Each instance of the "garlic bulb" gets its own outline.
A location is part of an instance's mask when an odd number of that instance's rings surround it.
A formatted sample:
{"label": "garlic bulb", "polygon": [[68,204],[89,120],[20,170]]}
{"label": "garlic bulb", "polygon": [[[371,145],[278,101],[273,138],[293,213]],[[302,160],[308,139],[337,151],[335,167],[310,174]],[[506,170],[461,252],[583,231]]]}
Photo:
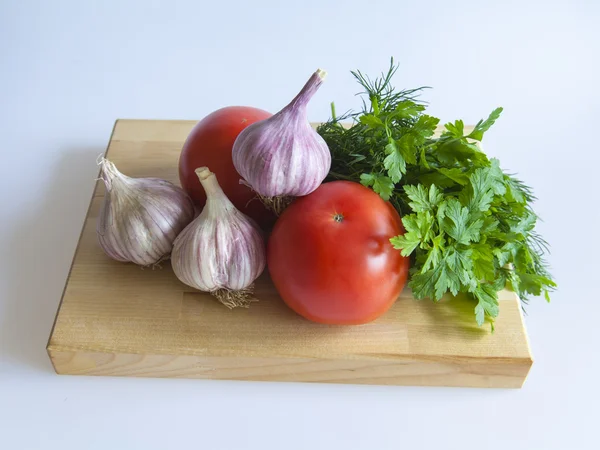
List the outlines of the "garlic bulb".
{"label": "garlic bulb", "polygon": [[193,219],[195,212],[193,202],[183,190],[169,182],[158,178],[131,178],[120,173],[113,163],[104,158],[100,161],[101,171],[100,176],[106,186],[106,193],[97,223],[97,233],[100,245],[106,254],[117,261],[130,262],[144,266],[155,264],[169,257],[176,237]]}
{"label": "garlic bulb", "polygon": [[313,74],[297,96],[283,109],[271,117],[253,124],[244,129],[237,138],[232,149],[233,162],[236,169],[246,182],[276,213],[280,213],[281,206],[285,206],[285,198],[307,195],[316,189],[328,174],[331,164],[331,155],[327,145],[323,139],[311,126],[307,118],[306,105],[325,79],[326,72],[319,69]]}
{"label": "garlic bulb", "polygon": [[235,208],[220,187],[215,175],[205,166],[195,170],[206,193],[207,201],[200,215],[182,231],[175,241],[171,259],[173,270],[178,279],[187,285],[202,291],[210,292],[227,307],[248,306],[253,282],[263,272],[266,263],[265,244],[261,231],[253,220]]}

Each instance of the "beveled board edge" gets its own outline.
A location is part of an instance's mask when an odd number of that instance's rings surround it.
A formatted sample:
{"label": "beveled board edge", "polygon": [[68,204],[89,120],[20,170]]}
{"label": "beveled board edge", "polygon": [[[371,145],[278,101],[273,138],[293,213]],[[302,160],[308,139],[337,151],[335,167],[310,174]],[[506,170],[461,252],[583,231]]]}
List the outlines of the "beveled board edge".
{"label": "beveled board edge", "polygon": [[236,357],[111,353],[104,353],[95,351],[65,350],[49,347],[48,353],[58,374],[78,375],[208,379],[217,380],[299,382],[378,385],[432,386],[491,388],[521,388],[531,368],[532,360],[528,358],[500,358],[492,363],[488,360],[461,357],[440,359],[433,357],[426,358],[362,359],[340,360],[336,359],[255,357]]}

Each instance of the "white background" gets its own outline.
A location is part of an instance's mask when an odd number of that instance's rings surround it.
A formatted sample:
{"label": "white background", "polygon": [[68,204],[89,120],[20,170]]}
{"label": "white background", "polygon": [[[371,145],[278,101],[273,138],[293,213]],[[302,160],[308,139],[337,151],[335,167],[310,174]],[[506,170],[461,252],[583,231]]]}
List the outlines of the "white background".
{"label": "white background", "polygon": [[[0,5],[0,341],[0,449],[164,449],[168,448],[379,449],[397,448],[598,449],[599,339],[599,199],[598,186],[600,106],[600,2],[595,0],[545,1],[312,1],[19,1],[1,0]],[[425,96],[431,112],[446,121],[462,118],[472,124],[500,104],[506,111],[485,139],[485,149],[533,186],[539,198],[536,208],[544,220],[539,229],[552,245],[551,263],[560,288],[550,305],[538,298],[528,307],[527,322],[535,363],[523,390],[495,390],[290,384],[55,376],[45,346],[94,183],[96,157],[104,150],[115,118],[199,119],[219,107],[238,103],[276,111],[290,99],[317,66],[329,70],[328,80],[310,104],[310,120],[327,120],[330,100],[335,100],[339,111],[358,106],[351,68],[375,75],[387,67],[391,55],[402,65],[395,82],[398,87],[434,86]]]}

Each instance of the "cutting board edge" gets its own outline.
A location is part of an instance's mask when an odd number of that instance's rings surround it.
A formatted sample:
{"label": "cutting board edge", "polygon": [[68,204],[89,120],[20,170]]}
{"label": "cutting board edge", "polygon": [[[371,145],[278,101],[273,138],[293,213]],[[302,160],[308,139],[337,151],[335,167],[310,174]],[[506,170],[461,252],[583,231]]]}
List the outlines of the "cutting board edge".
{"label": "cutting board edge", "polygon": [[[47,350],[50,346],[61,310],[68,285],[71,278],[72,271],[80,248],[87,220],[89,216],[95,199],[95,195],[99,185],[95,183],[85,215],[82,220],[81,225],[81,229],[78,236],[77,243],[75,248],[64,284],[60,299],[53,322],[46,346]],[[101,156],[106,157],[118,124],[123,119],[116,119],[113,125],[107,145]],[[97,180],[100,176],[100,168],[98,165],[98,171],[96,177]]]}
{"label": "cutting board edge", "polygon": [[61,349],[57,346],[48,346],[47,350],[55,371],[58,375],[111,376],[162,378],[185,378],[215,380],[296,382],[373,385],[419,386],[491,388],[520,389],[525,383],[533,362],[531,358],[511,358],[495,363],[484,357],[466,361],[460,357],[455,361],[441,361],[431,357],[426,360],[415,360],[411,358],[391,360],[340,359],[256,357],[141,354]]}

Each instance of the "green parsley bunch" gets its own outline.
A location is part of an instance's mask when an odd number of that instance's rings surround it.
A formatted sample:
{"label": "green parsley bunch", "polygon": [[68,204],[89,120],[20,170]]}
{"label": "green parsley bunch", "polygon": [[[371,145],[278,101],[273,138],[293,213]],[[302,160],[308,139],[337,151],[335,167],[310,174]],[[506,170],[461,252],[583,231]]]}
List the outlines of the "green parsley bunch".
{"label": "green parsley bunch", "polygon": [[[425,114],[425,105],[416,98],[423,88],[398,91],[390,84],[397,67],[392,60],[389,71],[373,81],[358,71],[352,73],[364,90],[362,111],[337,117],[332,103],[332,119],[318,127],[317,131],[326,140],[332,155],[332,165],[329,178],[357,181],[371,188],[384,199],[390,201],[401,214],[406,233],[391,239],[391,244],[404,255],[412,258],[409,286],[417,299],[429,298],[438,302],[447,292],[456,295],[461,291],[473,299],[475,319],[480,326],[486,319],[492,323],[499,313],[498,292],[506,287],[512,288],[525,303],[529,296],[544,295],[549,302],[549,294],[556,286],[548,270],[544,257],[548,250],[547,243],[534,231],[538,217],[530,206],[535,199],[530,188],[512,175],[503,172],[497,159],[489,159],[479,145],[485,133],[501,115],[502,108],[495,109],[488,118],[467,131],[462,120],[445,124],[440,135],[436,137],[439,119]],[[349,127],[341,124],[350,120]]]}

